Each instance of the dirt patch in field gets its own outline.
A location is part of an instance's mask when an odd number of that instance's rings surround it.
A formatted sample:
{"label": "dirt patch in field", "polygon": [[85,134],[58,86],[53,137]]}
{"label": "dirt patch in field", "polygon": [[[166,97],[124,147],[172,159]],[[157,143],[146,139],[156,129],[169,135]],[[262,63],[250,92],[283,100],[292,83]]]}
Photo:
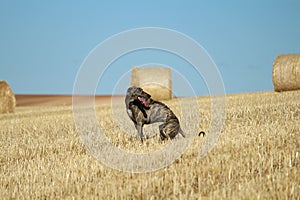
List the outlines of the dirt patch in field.
{"label": "dirt patch in field", "polygon": [[[69,106],[67,105],[72,105],[72,95],[22,95],[18,94],[20,95],[16,95],[16,98],[17,106],[59,106],[64,105]],[[112,99],[113,98],[118,100],[119,101],[123,101],[124,97],[122,96],[116,96],[102,95],[100,96],[95,96],[96,105],[97,104],[110,104]]]}

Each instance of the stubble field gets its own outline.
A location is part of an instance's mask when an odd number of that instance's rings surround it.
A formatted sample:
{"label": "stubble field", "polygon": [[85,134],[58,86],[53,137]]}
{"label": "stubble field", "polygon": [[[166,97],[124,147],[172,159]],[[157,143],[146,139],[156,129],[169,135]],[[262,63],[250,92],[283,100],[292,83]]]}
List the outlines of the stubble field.
{"label": "stubble field", "polygon": [[[21,198],[30,199],[69,199],[73,198],[80,199],[98,198],[103,199],[247,199],[298,199],[300,195],[300,91],[293,91],[280,93],[266,92],[232,95],[226,96],[226,120],[217,144],[207,156],[199,160],[198,155],[205,138],[196,136],[196,129],[194,139],[190,147],[170,166],[153,172],[136,174],[119,171],[108,167],[102,164],[89,154],[89,150],[82,143],[76,131],[71,106],[25,106],[17,107],[14,114],[0,114],[0,189],[1,199]],[[111,107],[106,105],[96,107],[99,123],[106,131],[107,137],[117,146],[133,152],[149,152],[167,144],[159,142],[157,135],[152,137],[142,144],[136,137],[124,134],[117,128],[112,115]],[[199,97],[197,100],[200,106],[200,115],[199,126],[205,131],[209,128],[210,120],[210,97]],[[178,105],[176,100],[164,102],[177,113]],[[120,118],[126,116],[125,122],[130,122],[124,110],[120,110]]]}

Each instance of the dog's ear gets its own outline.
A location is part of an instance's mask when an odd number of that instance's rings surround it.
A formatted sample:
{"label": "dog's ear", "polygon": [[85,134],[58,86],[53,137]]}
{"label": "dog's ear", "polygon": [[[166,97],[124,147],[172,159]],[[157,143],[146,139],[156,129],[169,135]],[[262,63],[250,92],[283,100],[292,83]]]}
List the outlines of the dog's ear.
{"label": "dog's ear", "polygon": [[127,94],[131,94],[134,93],[135,90],[136,92],[137,88],[136,86],[132,86],[127,89]]}
{"label": "dog's ear", "polygon": [[136,89],[136,88],[134,85],[133,87],[129,87],[127,90],[127,92],[125,98],[125,103],[127,108],[130,106],[128,105],[134,101],[134,97],[133,99],[132,96],[134,92]]}

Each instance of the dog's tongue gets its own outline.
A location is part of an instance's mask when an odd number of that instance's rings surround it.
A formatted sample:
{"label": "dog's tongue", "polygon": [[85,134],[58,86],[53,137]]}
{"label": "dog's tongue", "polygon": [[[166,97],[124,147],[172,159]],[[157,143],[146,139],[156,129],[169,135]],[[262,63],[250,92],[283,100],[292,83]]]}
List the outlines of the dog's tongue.
{"label": "dog's tongue", "polygon": [[142,102],[144,106],[148,108],[149,106],[148,102],[146,102],[146,100],[144,98],[140,97],[138,97],[139,101],[141,101]]}

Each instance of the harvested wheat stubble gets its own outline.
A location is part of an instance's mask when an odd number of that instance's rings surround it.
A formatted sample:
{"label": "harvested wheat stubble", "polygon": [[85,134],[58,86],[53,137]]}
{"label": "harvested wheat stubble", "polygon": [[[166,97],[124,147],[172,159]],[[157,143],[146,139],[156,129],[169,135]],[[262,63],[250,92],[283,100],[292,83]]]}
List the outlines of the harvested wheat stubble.
{"label": "harvested wheat stubble", "polygon": [[131,82],[131,86],[137,86],[143,88],[147,93],[151,94],[152,98],[158,100],[168,100],[172,99],[172,87],[171,72],[170,68],[145,68],[133,67],[132,69]]}
{"label": "harvested wheat stubble", "polygon": [[300,54],[280,54],[282,55],[278,55],[273,65],[273,70],[272,77],[274,86],[274,90],[278,92],[282,91],[295,90],[299,90],[300,88]]}
{"label": "harvested wheat stubble", "polygon": [[6,81],[0,81],[0,113],[9,113],[14,111],[16,105],[16,101],[15,96],[12,90],[9,86]]}
{"label": "harvested wheat stubble", "polygon": [[[251,199],[299,199],[300,193],[300,101],[300,90],[279,93],[269,92],[245,93],[226,96],[226,120],[221,134],[215,147],[202,159],[198,159],[199,153],[205,138],[195,136],[193,143],[182,155],[166,168],[149,173],[128,173],[110,168],[92,157],[88,148],[82,143],[83,139],[78,133],[71,106],[28,106],[16,107],[14,115],[0,115],[0,193],[1,199]],[[147,139],[143,144],[136,138],[125,134],[120,128],[111,112],[114,108],[124,124],[131,124],[128,130],[136,133],[135,127],[130,122],[125,110],[122,106],[115,108],[110,105],[98,105],[95,112],[100,125],[110,142],[118,148],[137,154],[153,153],[171,142],[161,143],[158,136]],[[203,130],[208,130],[211,123],[211,98],[207,96],[196,98],[201,108],[200,112],[202,116],[199,123]],[[176,99],[167,102],[169,106],[180,112]],[[189,98],[182,98],[187,104],[195,102]],[[159,131],[156,124],[155,132]]]}

